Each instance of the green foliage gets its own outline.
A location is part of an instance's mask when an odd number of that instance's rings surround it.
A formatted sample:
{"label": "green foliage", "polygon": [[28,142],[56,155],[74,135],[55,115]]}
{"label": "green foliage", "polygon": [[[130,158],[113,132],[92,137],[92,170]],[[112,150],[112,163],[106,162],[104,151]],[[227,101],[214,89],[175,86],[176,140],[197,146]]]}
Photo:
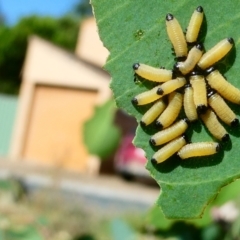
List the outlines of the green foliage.
{"label": "green foliage", "polygon": [[[202,0],[198,1],[187,0],[178,2],[174,1],[152,0],[146,2],[145,0],[133,1],[124,0],[120,2],[116,0],[105,0],[101,1],[93,0],[92,1],[101,39],[110,52],[110,56],[105,67],[113,79],[111,85],[118,106],[134,116],[138,121],[149,106],[143,107],[136,107],[131,104],[131,99],[139,93],[153,86],[144,82],[136,84],[133,82],[134,74],[132,67],[133,63],[140,62],[155,66],[163,66],[170,70],[174,63],[174,59],[165,26],[165,17],[168,12],[174,14],[185,30],[193,11],[199,5],[203,6],[206,16],[203,31],[200,38],[204,40],[205,49],[209,49],[221,40],[227,37],[232,37],[235,41],[235,47],[224,61],[218,67],[226,76],[233,85],[240,87],[239,76],[240,55],[239,41],[240,37],[239,24],[240,17],[239,12],[240,2],[236,0],[223,2]],[[240,177],[240,168],[239,153],[240,143],[239,139],[240,133],[239,129],[235,130],[225,127],[231,136],[231,142],[223,146],[222,151],[214,156],[198,158],[182,161],[174,157],[155,167],[148,161],[147,168],[152,176],[161,187],[161,193],[157,203],[161,208],[165,216],[169,218],[200,218],[204,209],[218,193],[222,187]],[[134,143],[145,151],[149,160],[156,150],[151,147],[149,143],[150,136],[158,130],[153,125],[146,128],[138,127]],[[196,123],[186,132],[193,142],[212,140],[210,135],[200,123]],[[239,108],[231,104],[231,108],[239,115]]]}
{"label": "green foliage", "polygon": [[114,118],[116,110],[115,104],[112,99],[108,101],[103,105],[95,108],[95,112],[92,118],[85,122],[84,127],[84,131],[83,133],[85,145],[86,145],[88,150],[91,154],[99,156],[102,159],[106,158],[112,154],[114,150],[115,150],[119,143],[120,137],[120,131],[113,123]]}
{"label": "green foliage", "polygon": [[34,227],[35,226],[26,226],[18,228],[17,228],[5,231],[0,231],[0,233],[2,237],[1,239],[4,240],[9,240],[7,239],[16,240],[42,240],[44,239],[40,234]]}
{"label": "green foliage", "polygon": [[74,14],[75,14],[80,17],[91,16],[92,14],[92,10],[91,6],[89,2],[89,0],[80,0],[75,6],[73,10]]}
{"label": "green foliage", "polygon": [[[110,218],[102,215],[96,205],[95,205],[88,208],[85,200],[78,198],[73,194],[72,196],[68,194],[69,197],[65,198],[63,192],[59,191],[59,189],[52,186],[42,189],[36,188],[33,193],[24,183],[26,182],[22,179],[9,179],[4,180],[0,180],[0,240],[69,240],[88,239],[94,240],[93,233],[100,237],[96,239],[110,239],[106,221]],[[20,198],[15,196],[17,192],[24,192]]]}
{"label": "green foliage", "polygon": [[29,36],[34,34],[44,38],[60,46],[69,50],[73,50],[75,48],[79,26],[79,22],[69,17],[64,17],[59,19],[55,19],[50,17],[43,17],[32,16],[21,19],[19,23],[12,27],[4,26],[0,26],[0,80],[0,92],[11,93],[16,94],[19,90],[21,75],[21,69],[22,69],[27,47],[27,40]]}

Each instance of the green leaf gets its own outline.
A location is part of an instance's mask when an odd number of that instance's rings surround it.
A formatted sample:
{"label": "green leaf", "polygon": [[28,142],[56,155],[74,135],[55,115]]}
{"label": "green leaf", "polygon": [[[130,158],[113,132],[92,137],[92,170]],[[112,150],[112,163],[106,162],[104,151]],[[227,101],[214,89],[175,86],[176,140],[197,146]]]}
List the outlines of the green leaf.
{"label": "green leaf", "polygon": [[[204,8],[205,14],[204,28],[201,37],[204,41],[205,49],[209,49],[221,40],[227,37],[232,37],[235,41],[235,47],[219,66],[221,70],[232,84],[240,88],[239,73],[240,60],[238,56],[240,52],[239,44],[240,40],[240,15],[239,11],[240,2],[236,0],[223,2],[202,0],[197,2],[188,0],[182,1],[144,0],[134,1],[124,0],[120,1],[114,0],[91,0],[98,26],[101,39],[110,52],[110,56],[105,67],[112,77],[111,86],[118,106],[124,109],[131,115],[135,116],[138,121],[149,106],[141,107],[136,107],[131,104],[131,99],[136,95],[152,86],[144,82],[136,84],[133,82],[134,74],[132,67],[133,63],[140,62],[155,66],[163,66],[170,70],[174,63],[171,47],[166,31],[165,22],[166,13],[173,13],[185,30],[195,8],[200,5]],[[161,193],[157,202],[166,217],[184,219],[201,217],[204,209],[218,193],[222,187],[240,177],[240,162],[239,155],[240,143],[238,139],[240,135],[239,129],[233,130],[226,127],[231,136],[231,143],[224,145],[221,152],[212,157],[204,157],[181,161],[174,157],[154,168],[149,160],[146,168],[161,187]],[[155,150],[150,146],[149,139],[152,134],[157,131],[154,126],[144,128],[138,127],[134,142],[137,147],[141,147],[146,153],[146,157],[150,160]],[[192,142],[213,140],[202,124],[198,123],[191,126],[187,133]],[[239,115],[240,107],[230,104],[231,108]]]}
{"label": "green leaf", "polygon": [[[187,220],[187,223],[193,224],[198,227],[201,228],[205,227],[209,225],[213,222],[212,213],[211,215],[212,209],[212,208],[218,206],[218,207],[224,204],[229,201],[239,202],[240,195],[239,191],[240,185],[240,181],[238,180],[222,188],[221,192],[218,195],[207,207],[202,218],[200,219]],[[170,220],[165,218],[161,210],[156,206],[154,206],[147,214],[145,224],[146,225],[157,230],[169,230],[172,226],[172,225],[178,221],[179,220]]]}
{"label": "green leaf", "polygon": [[114,118],[116,110],[115,104],[112,99],[107,101],[104,105],[96,107],[95,112],[91,119],[84,123],[84,130],[83,134],[84,140],[88,150],[91,154],[96,155],[103,159],[109,156],[115,150],[119,143],[120,137],[120,131],[113,123]]}

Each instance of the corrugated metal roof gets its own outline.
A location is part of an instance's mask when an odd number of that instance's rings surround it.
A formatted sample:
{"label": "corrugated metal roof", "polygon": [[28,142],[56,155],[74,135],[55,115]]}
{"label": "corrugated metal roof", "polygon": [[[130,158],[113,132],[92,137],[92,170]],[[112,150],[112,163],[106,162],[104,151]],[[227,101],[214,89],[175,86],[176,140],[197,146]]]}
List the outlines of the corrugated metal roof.
{"label": "corrugated metal roof", "polygon": [[17,108],[18,98],[17,96],[8,95],[2,94],[0,94],[0,156],[7,156],[9,151],[10,144],[15,118]]}

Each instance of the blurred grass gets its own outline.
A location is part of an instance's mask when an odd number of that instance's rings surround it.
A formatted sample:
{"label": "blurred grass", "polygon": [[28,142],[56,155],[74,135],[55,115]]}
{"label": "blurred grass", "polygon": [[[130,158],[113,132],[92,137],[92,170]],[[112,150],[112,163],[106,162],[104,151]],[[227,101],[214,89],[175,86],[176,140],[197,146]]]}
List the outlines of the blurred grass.
{"label": "blurred grass", "polygon": [[[159,238],[154,236],[150,233],[141,233],[142,222],[144,215],[143,213],[133,212],[119,214],[119,211],[115,211],[111,208],[107,211],[98,206],[94,206],[85,202],[78,196],[68,196],[68,194],[60,191],[56,186],[29,191],[19,179],[10,179],[6,180],[0,180],[0,240],[116,240],[127,234],[131,235],[131,238],[123,238],[127,240],[135,239],[154,240]],[[122,230],[117,235],[118,229]]]}
{"label": "blurred grass", "polygon": [[19,181],[13,180],[0,180],[0,239],[15,240],[23,239],[26,240],[55,240],[88,239],[95,239],[94,235],[98,234],[96,239],[109,239],[108,221],[108,217],[100,216],[93,208],[91,212],[83,206],[79,206],[72,201],[68,201],[61,196],[56,190],[50,189],[46,189],[29,194],[25,191],[24,187]]}

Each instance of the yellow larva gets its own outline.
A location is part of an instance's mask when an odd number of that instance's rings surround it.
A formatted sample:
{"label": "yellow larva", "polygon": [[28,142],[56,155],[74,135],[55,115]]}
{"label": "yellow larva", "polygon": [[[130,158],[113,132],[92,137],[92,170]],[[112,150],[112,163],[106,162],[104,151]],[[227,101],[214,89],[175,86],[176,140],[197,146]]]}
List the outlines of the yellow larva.
{"label": "yellow larva", "polygon": [[199,61],[198,64],[199,67],[204,70],[209,67],[213,65],[224,57],[231,49],[234,43],[233,39],[231,38],[227,38],[221,41],[212,48],[209,50],[204,54],[203,55]]}
{"label": "yellow larva", "polygon": [[171,80],[168,81],[162,84],[157,90],[157,94],[161,95],[163,95],[161,96],[166,95],[185,85],[186,83],[186,79],[183,77],[178,77],[178,78]]}
{"label": "yellow larva", "polygon": [[141,122],[140,120],[141,125],[146,126],[152,123],[163,111],[166,107],[166,106],[165,102],[161,99],[159,100],[155,103],[153,105],[142,117]]}
{"label": "yellow larva", "polygon": [[188,127],[188,121],[186,118],[179,121],[167,128],[158,132],[152,136],[150,140],[151,144],[155,146],[164,144],[178,137],[184,133]]}
{"label": "yellow larva", "polygon": [[163,162],[169,158],[181,149],[186,143],[186,141],[185,136],[182,136],[178,138],[173,140],[164,146],[156,152],[153,156],[151,160],[152,163],[155,164]]}
{"label": "yellow larva", "polygon": [[182,159],[186,159],[191,157],[206,156],[212,155],[220,151],[220,147],[219,143],[215,142],[199,142],[197,143],[191,143],[184,146],[181,149],[178,153],[178,156]]}
{"label": "yellow larva", "polygon": [[175,17],[171,14],[167,14],[166,17],[166,22],[167,32],[170,40],[172,44],[177,58],[184,58],[186,57],[188,52],[187,45],[182,29],[179,23]]}
{"label": "yellow larva", "polygon": [[208,109],[205,114],[200,115],[201,118],[207,128],[212,135],[217,139],[223,141],[228,141],[229,139],[229,135],[226,131],[224,127],[222,126],[218,120],[216,115],[212,110]]}
{"label": "yellow larva", "polygon": [[150,90],[148,90],[139,94],[132,99],[132,103],[136,105],[143,105],[153,102],[158,99],[162,97],[156,93],[158,88],[160,87],[158,86],[157,86],[155,87]]}
{"label": "yellow larva", "polygon": [[206,83],[204,77],[197,72],[192,72],[190,78],[190,82],[192,86],[193,90],[193,95],[194,103],[198,113],[202,113],[206,111],[207,107],[207,96]]}
{"label": "yellow larva", "polygon": [[214,89],[224,98],[230,101],[231,102],[238,104],[240,104],[240,90],[235,87],[228,82],[226,80],[218,70],[217,70],[213,67],[212,67],[207,70],[208,75],[206,77],[207,80],[209,85]]}
{"label": "yellow larva", "polygon": [[178,116],[182,106],[183,102],[183,95],[180,93],[174,92],[170,94],[169,95],[168,101],[168,105],[166,108],[160,116],[156,121],[156,124],[158,127],[165,128],[169,126],[175,121]]}
{"label": "yellow larva", "polygon": [[208,94],[208,102],[210,106],[214,111],[219,118],[228,125],[235,126],[239,125],[239,121],[234,113],[221,96],[213,90],[211,90]]}
{"label": "yellow larva", "polygon": [[198,116],[194,102],[193,95],[193,90],[191,86],[191,84],[187,84],[186,83],[185,88],[183,103],[184,109],[186,116],[190,122],[193,122],[197,120],[198,118]]}
{"label": "yellow larva", "polygon": [[185,75],[192,71],[200,59],[203,53],[203,48],[202,44],[198,44],[195,46],[190,50],[186,60],[183,62],[177,62],[174,67],[176,69],[181,72],[181,73]]}
{"label": "yellow larva", "polygon": [[186,35],[186,39],[187,43],[192,44],[194,44],[197,40],[199,33],[203,20],[203,8],[200,6],[198,6],[192,15],[187,29]]}
{"label": "yellow larva", "polygon": [[156,82],[165,82],[171,79],[173,74],[172,70],[163,69],[161,68],[157,68],[141,63],[135,63],[134,65],[133,63],[133,68],[136,74],[148,80]]}

